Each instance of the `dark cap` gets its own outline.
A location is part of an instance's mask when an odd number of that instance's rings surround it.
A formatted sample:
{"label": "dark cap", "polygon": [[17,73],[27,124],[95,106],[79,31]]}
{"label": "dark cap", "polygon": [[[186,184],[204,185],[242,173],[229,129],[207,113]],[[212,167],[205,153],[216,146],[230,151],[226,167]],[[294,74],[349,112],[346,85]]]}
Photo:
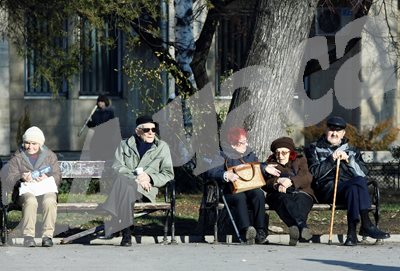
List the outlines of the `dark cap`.
{"label": "dark cap", "polygon": [[294,151],[295,149],[295,145],[293,141],[290,137],[280,137],[272,142],[270,148],[273,153],[274,151],[275,153],[276,149],[284,147],[289,149],[290,150]]}
{"label": "dark cap", "polygon": [[152,117],[147,115],[142,115],[144,116],[139,116],[136,120],[136,126],[138,126],[142,124],[149,123],[151,123],[158,124],[154,121],[153,121]]}
{"label": "dark cap", "polygon": [[333,116],[327,119],[327,126],[329,129],[337,131],[342,130],[346,128],[346,121],[342,118],[338,116]]}

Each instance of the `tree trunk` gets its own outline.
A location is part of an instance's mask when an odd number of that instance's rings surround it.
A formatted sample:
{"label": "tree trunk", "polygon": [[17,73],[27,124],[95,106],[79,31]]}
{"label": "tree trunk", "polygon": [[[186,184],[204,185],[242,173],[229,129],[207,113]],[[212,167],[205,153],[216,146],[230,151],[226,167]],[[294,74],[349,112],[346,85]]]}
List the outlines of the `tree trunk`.
{"label": "tree trunk", "polygon": [[[193,33],[193,5],[192,0],[174,0],[176,15],[175,13],[176,21],[175,31],[176,51],[176,59],[179,65],[191,83],[191,84],[196,89],[196,81],[195,83],[193,72],[190,65],[191,64],[195,48],[195,43]],[[178,85],[179,88],[186,87]]]}
{"label": "tree trunk", "polygon": [[295,85],[299,77],[304,75],[299,74],[303,53],[300,49],[301,42],[308,38],[310,28],[318,0],[260,0],[257,10],[254,37],[248,58],[246,67],[254,65],[262,65],[264,73],[257,80],[253,80],[248,84],[246,89],[241,88],[235,91],[231,104],[231,109],[237,108],[246,101],[249,116],[252,108],[256,110],[250,119],[246,120],[245,127],[249,129],[249,139],[256,152],[261,158],[265,158],[269,153],[269,144],[277,137],[287,135],[285,131],[290,123],[288,117],[290,108],[293,101]]}

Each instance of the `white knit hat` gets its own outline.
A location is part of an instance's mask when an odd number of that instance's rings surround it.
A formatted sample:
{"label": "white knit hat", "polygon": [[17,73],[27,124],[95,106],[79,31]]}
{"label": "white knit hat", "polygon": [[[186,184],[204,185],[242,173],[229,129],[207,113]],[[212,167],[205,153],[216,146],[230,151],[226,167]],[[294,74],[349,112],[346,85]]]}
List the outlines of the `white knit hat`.
{"label": "white knit hat", "polygon": [[35,126],[33,126],[26,130],[22,138],[24,142],[27,141],[31,141],[37,143],[39,143],[41,147],[44,144],[45,140],[44,134],[43,134],[42,130]]}

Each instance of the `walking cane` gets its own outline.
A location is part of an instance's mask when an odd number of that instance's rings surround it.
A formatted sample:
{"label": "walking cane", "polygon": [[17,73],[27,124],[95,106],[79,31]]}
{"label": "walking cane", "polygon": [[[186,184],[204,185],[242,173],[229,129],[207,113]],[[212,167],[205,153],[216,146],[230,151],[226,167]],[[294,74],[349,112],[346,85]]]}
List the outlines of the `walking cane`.
{"label": "walking cane", "polygon": [[332,206],[330,223],[329,238],[328,244],[331,245],[332,243],[333,226],[334,222],[334,217],[336,205],[336,200],[337,188],[339,176],[340,158],[340,157],[337,158],[336,167],[336,173],[334,183],[333,201]]}
{"label": "walking cane", "polygon": [[84,124],[78,133],[78,137],[80,137],[80,136],[83,132],[86,127],[87,124],[90,120],[92,116],[96,110],[98,106],[96,105],[92,110],[89,116],[86,120]]}
{"label": "walking cane", "polygon": [[245,244],[244,243],[240,236],[239,231],[234,220],[233,216],[227,203],[225,197],[223,193],[221,193],[223,202],[228,213],[230,219],[233,226],[238,239],[241,244]]}

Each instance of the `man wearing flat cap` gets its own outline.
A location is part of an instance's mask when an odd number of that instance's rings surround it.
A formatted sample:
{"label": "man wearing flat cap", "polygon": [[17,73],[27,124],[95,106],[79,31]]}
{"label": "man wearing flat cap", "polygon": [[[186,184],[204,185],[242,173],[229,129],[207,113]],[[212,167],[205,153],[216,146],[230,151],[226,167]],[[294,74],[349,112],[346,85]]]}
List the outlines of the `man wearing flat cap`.
{"label": "man wearing flat cap", "polygon": [[361,221],[360,233],[375,239],[385,239],[390,237],[390,235],[378,229],[371,221],[367,212],[371,206],[370,196],[368,192],[367,180],[366,176],[368,172],[359,150],[349,144],[345,134],[346,123],[344,119],[338,116],[332,116],[326,121],[327,126],[325,134],[316,142],[311,144],[306,150],[306,154],[310,171],[314,178],[314,191],[320,203],[332,203],[333,199],[334,183],[336,171],[336,163],[337,159],[341,160],[340,165],[336,200],[338,204],[344,204],[347,208],[347,221],[348,225],[347,238],[344,244],[346,246],[353,246],[357,245],[357,224]]}
{"label": "man wearing flat cap", "polygon": [[113,217],[111,232],[115,232],[122,229],[122,237],[121,246],[131,246],[131,231],[130,227],[133,223],[132,212],[132,206],[134,202],[139,200],[155,202],[158,189],[174,178],[173,166],[169,146],[157,137],[157,123],[153,121],[152,116],[139,116],[136,121],[135,134],[126,140],[122,140],[115,153],[115,158],[112,167],[117,175],[109,196],[102,208],[111,213]]}

